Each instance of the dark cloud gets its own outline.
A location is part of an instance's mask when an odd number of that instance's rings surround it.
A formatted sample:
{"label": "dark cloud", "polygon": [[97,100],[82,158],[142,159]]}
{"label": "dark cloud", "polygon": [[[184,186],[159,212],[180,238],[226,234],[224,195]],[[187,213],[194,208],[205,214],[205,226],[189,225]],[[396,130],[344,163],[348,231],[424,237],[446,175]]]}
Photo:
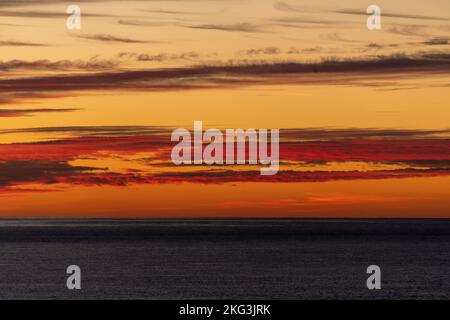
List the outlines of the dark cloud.
{"label": "dark cloud", "polygon": [[267,32],[267,30],[264,26],[256,24],[248,23],[240,23],[236,24],[210,24],[194,25],[188,26],[186,27],[196,29],[215,30],[231,32],[243,32],[254,33]]}
{"label": "dark cloud", "polygon": [[84,35],[76,35],[75,37],[81,38],[83,39],[99,41],[106,42],[112,42],[125,43],[134,44],[151,43],[151,41],[146,41],[127,38],[114,36],[113,35],[105,34],[96,34],[90,35],[86,34]]}
{"label": "dark cloud", "polygon": [[294,17],[286,17],[274,19],[271,20],[283,26],[300,27],[304,28],[308,27],[312,27],[316,28],[322,25],[324,26],[340,24],[342,22],[334,20],[329,20],[318,19],[306,16],[298,16]]}
{"label": "dark cloud", "polygon": [[115,69],[120,63],[119,61],[110,59],[108,60],[100,60],[96,58],[94,58],[87,60],[62,60],[58,61],[42,60],[30,61],[20,60],[0,61],[0,71],[7,72],[26,71],[30,72],[35,71],[94,71]]}
{"label": "dark cloud", "polygon": [[49,161],[43,160],[35,160],[31,161],[23,160],[15,160],[13,161],[0,161],[0,172],[3,172],[0,176],[0,187],[5,187],[29,183],[37,183],[48,184],[57,182],[58,178],[79,174],[90,170],[94,170],[95,168],[72,166],[64,162]]}
{"label": "dark cloud", "polygon": [[408,160],[399,162],[397,163],[401,164],[406,164],[410,166],[413,166],[423,168],[439,168],[443,169],[450,170],[450,160]]}
{"label": "dark cloud", "polygon": [[19,41],[10,40],[6,41],[1,41],[0,39],[0,46],[27,46],[36,47],[40,47],[51,46],[47,44],[36,43]]}
{"label": "dark cloud", "polygon": [[[50,19],[57,18],[67,18],[68,14],[64,11],[60,12],[52,11],[40,11],[24,10],[16,11],[4,10],[0,10],[0,16],[4,17],[27,18],[46,18]],[[115,17],[117,18],[121,16],[93,13],[83,12],[83,17]]]}
{"label": "dark cloud", "polygon": [[265,47],[267,48],[249,49],[239,52],[240,55],[246,55],[250,56],[259,55],[278,55],[282,53],[282,52],[279,48],[275,47]]}
{"label": "dark cloud", "polygon": [[[282,129],[281,140],[288,142],[303,141],[345,140],[358,139],[402,139],[437,139],[437,137],[450,136],[450,129],[442,130],[385,129],[365,128],[333,129],[325,128],[296,128],[292,129]],[[0,129],[0,134],[23,133],[61,133],[73,136],[90,136],[94,137],[99,136],[134,136],[153,135],[148,139],[152,139],[159,135],[169,135],[176,127],[166,126],[64,126],[62,127],[45,127],[14,129]]]}
{"label": "dark cloud", "polygon": [[354,129],[334,129],[319,128],[315,129],[287,129],[283,130],[283,138],[289,141],[297,140],[298,141],[336,140],[363,139],[384,139],[388,138],[393,139],[419,139],[434,138],[438,136],[450,136],[450,129],[444,130],[424,130],[390,129],[372,129],[368,128],[366,129],[362,128]]}
{"label": "dark cloud", "polygon": [[[447,21],[450,21],[450,18],[444,17],[437,17],[420,15],[416,15],[406,14],[396,13],[382,12],[382,17],[399,18],[411,19],[424,20]],[[367,14],[365,11],[348,9],[349,10],[337,10],[333,12],[338,13],[354,15],[362,15],[367,16]]]}
{"label": "dark cloud", "polygon": [[149,174],[135,172],[123,173],[105,172],[98,168],[74,166],[65,163],[38,161],[22,161],[15,162],[0,163],[0,169],[9,170],[7,175],[0,177],[0,188],[7,191],[7,187],[23,187],[30,183],[49,185],[59,183],[74,185],[95,186],[125,186],[133,184],[160,184],[187,183],[216,184],[244,182],[278,183],[321,182],[345,180],[382,179],[393,179],[419,177],[450,176],[450,169],[408,169],[361,171],[303,171],[283,170],[272,176],[261,176],[259,170],[237,170],[215,169],[198,171],[168,172]]}
{"label": "dark cloud", "polygon": [[171,61],[188,60],[190,61],[195,60],[197,61],[203,58],[208,58],[216,55],[214,54],[207,54],[207,55],[192,51],[190,52],[184,52],[175,54],[173,53],[169,53],[145,54],[141,53],[141,54],[130,52],[123,52],[118,55],[121,59],[131,59],[135,61],[144,62],[159,62],[161,63]]}
{"label": "dark cloud", "polygon": [[424,42],[424,44],[429,45],[448,45],[450,42],[450,38],[432,38]]}
{"label": "dark cloud", "polygon": [[214,184],[238,182],[270,182],[275,183],[286,182],[321,182],[345,180],[378,179],[387,179],[421,177],[450,176],[450,169],[400,169],[398,170],[379,170],[366,172],[356,171],[320,171],[302,172],[289,170],[279,171],[276,175],[268,176],[261,176],[259,170],[249,171],[236,171],[228,170],[181,172],[176,173],[168,172],[148,177],[146,183],[191,183]]}
{"label": "dark cloud", "polygon": [[[371,59],[335,60],[326,60],[319,63],[311,63],[284,62],[277,63],[261,62],[257,64],[253,62],[245,63],[241,61],[227,63],[222,65],[200,66],[185,68],[170,68],[158,70],[117,70],[109,72],[99,72],[87,74],[70,74],[47,76],[38,76],[12,79],[10,78],[0,79],[0,101],[6,102],[16,99],[38,96],[42,97],[86,90],[95,91],[115,90],[144,91],[186,90],[193,89],[224,88],[265,84],[299,84],[366,85],[382,87],[387,85],[380,80],[389,75],[395,75],[397,79],[429,74],[448,74],[450,67],[450,55],[445,53],[425,53],[419,56],[409,56],[403,55],[381,56]],[[367,83],[376,76],[380,83]]]}
{"label": "dark cloud", "polygon": [[[253,48],[238,51],[234,54],[238,57],[247,56],[247,57],[267,56],[266,59],[269,56],[276,56],[284,54],[289,55],[318,53],[323,51],[321,47],[318,46],[314,47],[304,48],[300,49],[296,47],[281,48],[273,46],[267,46],[269,47]],[[231,63],[239,64],[240,61],[244,64],[251,64],[253,60],[253,64],[272,63],[277,60],[262,60],[258,57],[258,59],[250,60],[243,60],[229,61]]]}
{"label": "dark cloud", "polygon": [[141,11],[147,12],[161,14],[179,15],[181,14],[182,15],[184,14],[188,15],[193,14],[198,14],[198,12],[180,11],[168,10],[154,9],[152,10],[143,10]]}
{"label": "dark cloud", "polygon": [[118,24],[122,25],[135,26],[150,27],[167,25],[167,23],[166,22],[154,21],[134,20],[135,19],[120,19],[119,21],[118,19]]}
{"label": "dark cloud", "polygon": [[386,46],[381,44],[375,43],[369,43],[367,46],[367,48],[372,49],[382,49],[386,47]]}
{"label": "dark cloud", "polygon": [[298,53],[307,54],[318,53],[322,51],[322,48],[320,47],[316,47],[304,48],[300,50],[297,49],[293,47],[289,49],[288,54],[300,54]]}
{"label": "dark cloud", "polygon": [[282,49],[277,47],[273,47],[258,48],[254,48],[240,51],[235,54],[238,56],[258,56],[262,55],[269,56],[274,56],[282,54],[286,54],[290,55],[297,54],[302,54],[317,53],[321,51],[321,47],[308,48],[298,49],[294,47],[291,47],[287,49]]}
{"label": "dark cloud", "polygon": [[167,134],[174,129],[170,127],[148,126],[67,126],[65,127],[43,127],[33,128],[11,129],[6,129],[0,130],[0,134],[31,133],[39,133],[66,134],[76,136],[128,136],[133,135],[135,136],[155,134]]}

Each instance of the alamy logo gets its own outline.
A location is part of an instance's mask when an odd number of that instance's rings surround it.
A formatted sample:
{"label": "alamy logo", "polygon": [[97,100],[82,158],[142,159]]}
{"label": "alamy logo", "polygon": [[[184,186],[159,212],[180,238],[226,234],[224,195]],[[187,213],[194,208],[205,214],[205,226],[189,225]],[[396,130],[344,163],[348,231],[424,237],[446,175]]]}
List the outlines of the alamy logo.
{"label": "alamy logo", "polygon": [[367,14],[371,14],[370,15],[367,20],[367,28],[370,30],[380,30],[381,28],[381,9],[379,6],[375,5],[370,5],[367,9]]}
{"label": "alamy logo", "polygon": [[77,265],[71,265],[67,267],[66,273],[70,275],[67,279],[66,283],[67,289],[72,290],[80,290],[81,288],[81,270],[79,266]]}
{"label": "alamy logo", "polygon": [[209,165],[231,165],[235,164],[242,165],[248,164],[253,165],[259,164],[268,166],[260,169],[261,175],[273,175],[277,173],[279,168],[279,129],[270,129],[270,146],[268,142],[269,138],[267,129],[248,129],[244,131],[243,129],[225,129],[225,136],[220,129],[209,129],[203,132],[203,126],[202,121],[194,121],[194,128],[193,139],[188,129],[177,129],[172,132],[171,142],[180,142],[173,147],[171,155],[172,162],[176,165],[200,165],[204,164]]}
{"label": "alamy logo", "polygon": [[67,19],[66,24],[67,29],[72,30],[79,29],[77,30],[81,29],[81,8],[77,5],[71,5],[67,7],[66,13],[70,15]]}
{"label": "alamy logo", "polygon": [[380,290],[381,288],[381,270],[379,266],[375,265],[371,265],[367,268],[366,272],[370,275],[367,280],[366,283],[368,289],[371,290]]}

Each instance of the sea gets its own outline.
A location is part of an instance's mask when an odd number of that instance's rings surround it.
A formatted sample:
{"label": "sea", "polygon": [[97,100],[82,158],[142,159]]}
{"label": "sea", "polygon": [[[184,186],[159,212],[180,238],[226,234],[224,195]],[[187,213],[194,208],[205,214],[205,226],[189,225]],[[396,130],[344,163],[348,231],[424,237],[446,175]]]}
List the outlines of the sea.
{"label": "sea", "polygon": [[[450,299],[450,220],[440,219],[1,219],[0,224],[0,299],[150,299],[154,300],[195,299],[297,300],[302,299]],[[81,290],[67,289],[67,268],[71,265],[79,266],[81,273]],[[373,265],[380,267],[380,289],[369,290],[367,286],[367,268]]]}

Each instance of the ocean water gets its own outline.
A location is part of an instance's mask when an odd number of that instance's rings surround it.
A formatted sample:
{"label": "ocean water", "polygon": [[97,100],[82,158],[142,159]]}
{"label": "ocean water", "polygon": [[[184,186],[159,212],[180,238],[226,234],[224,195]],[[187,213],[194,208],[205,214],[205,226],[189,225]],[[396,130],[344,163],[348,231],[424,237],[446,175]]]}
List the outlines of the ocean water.
{"label": "ocean water", "polygon": [[[248,299],[450,299],[450,220],[361,220],[335,219],[199,220],[0,220],[0,299]],[[382,273],[382,290],[368,290],[366,286],[366,267],[374,264],[380,266]],[[73,264],[79,265],[82,273],[82,290],[66,289],[66,267]]]}

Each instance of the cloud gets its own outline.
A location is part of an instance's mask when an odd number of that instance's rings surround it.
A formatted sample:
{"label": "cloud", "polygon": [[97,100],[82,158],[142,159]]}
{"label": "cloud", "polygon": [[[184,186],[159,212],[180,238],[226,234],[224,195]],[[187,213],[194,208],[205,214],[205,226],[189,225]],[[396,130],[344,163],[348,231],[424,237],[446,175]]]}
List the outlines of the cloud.
{"label": "cloud", "polygon": [[[435,131],[419,130],[349,129],[332,130],[323,128],[311,129],[291,129],[281,130],[280,155],[282,162],[281,170],[276,176],[264,177],[259,174],[260,165],[247,169],[241,167],[237,169],[231,166],[190,167],[197,170],[177,170],[170,160],[170,154],[173,144],[170,140],[171,127],[133,127],[67,127],[22,129],[23,132],[71,133],[74,137],[41,142],[27,143],[0,144],[0,171],[4,173],[0,178],[0,189],[17,188],[26,188],[26,184],[39,184],[106,185],[123,186],[131,184],[172,183],[190,183],[269,182],[320,182],[338,180],[377,179],[446,176],[450,175],[450,130]],[[361,169],[341,170],[337,167],[322,167],[328,163],[344,163],[348,162],[366,163]],[[127,166],[121,171],[109,169],[105,158],[115,157]],[[91,165],[74,165],[76,159],[89,159]],[[374,163],[380,165],[391,165],[392,169],[369,168]],[[132,168],[134,163],[139,163],[139,170]],[[10,130],[3,130],[2,133],[15,132]],[[307,170],[297,170],[302,166]]]}
{"label": "cloud", "polygon": [[72,166],[64,162],[62,162],[39,160],[30,161],[24,160],[16,160],[12,161],[0,161],[0,171],[2,174],[0,177],[0,187],[5,187],[30,183],[37,183],[46,184],[55,183],[57,180],[67,176],[79,174],[86,171],[93,170],[95,168],[76,166]]}
{"label": "cloud", "polygon": [[432,38],[424,42],[424,44],[429,45],[448,45],[450,42],[450,38]]}
{"label": "cloud", "polygon": [[367,48],[372,49],[382,49],[386,47],[387,46],[382,44],[376,43],[369,43],[367,46]]}
{"label": "cloud", "polygon": [[[450,18],[444,17],[427,16],[421,15],[416,15],[406,14],[396,13],[382,12],[382,17],[399,18],[409,19],[424,20],[445,21],[450,21]],[[336,13],[355,15],[360,15],[367,16],[367,12],[360,10],[356,10],[349,9],[345,10],[340,10],[332,11]]]}
{"label": "cloud", "polygon": [[[90,35],[84,34],[86,35],[77,35],[74,37],[90,40],[106,42],[111,42],[126,43],[133,44],[152,43],[149,41],[137,40],[128,38],[120,37],[115,36],[107,34],[96,34]],[[156,42],[151,42],[154,43]]]}
{"label": "cloud", "polygon": [[306,9],[303,7],[286,3],[284,2],[278,1],[273,4],[273,6],[274,8],[280,11],[295,12],[304,12]]}
{"label": "cloud", "polygon": [[62,134],[74,136],[89,136],[93,137],[98,136],[106,137],[111,136],[128,136],[132,135],[137,136],[154,134],[168,134],[173,128],[168,127],[150,126],[68,126],[64,127],[41,127],[33,128],[11,129],[6,129],[0,130],[0,134],[33,133],[43,133]]}
{"label": "cloud", "polygon": [[5,26],[20,27],[25,27],[29,25],[16,24],[4,23],[0,23],[0,26]]}
{"label": "cloud", "polygon": [[[69,133],[75,137],[69,138],[55,139],[47,141],[17,144],[0,144],[0,160],[6,161],[27,160],[42,160],[64,162],[70,161],[82,156],[93,156],[101,152],[105,153],[130,155],[143,152],[153,152],[157,154],[169,151],[171,143],[170,134],[166,128],[162,134],[158,128],[151,128],[121,127],[69,127],[67,128],[37,128],[25,130],[7,130],[2,132],[3,134],[12,133],[34,133],[41,132],[51,133],[55,136],[59,133]],[[170,159],[170,152],[166,154]]]}
{"label": "cloud", "polygon": [[0,109],[0,118],[5,117],[19,117],[23,116],[34,115],[40,113],[55,113],[68,112],[72,112],[81,110],[82,109],[66,108],[57,109],[43,108],[37,108],[33,109]]}
{"label": "cloud", "polygon": [[290,54],[307,54],[318,53],[322,51],[322,48],[317,46],[318,47],[314,47],[304,48],[300,50],[294,47],[292,47],[285,53]]}
{"label": "cloud", "polygon": [[427,27],[420,25],[396,25],[388,28],[388,31],[392,33],[407,36],[421,36],[419,37],[427,36],[427,33],[423,30]]}
{"label": "cloud", "polygon": [[118,55],[121,59],[131,59],[135,61],[144,62],[159,62],[161,63],[169,61],[189,60],[189,61],[202,59],[203,58],[209,58],[217,55],[213,53],[211,54],[204,54],[194,51],[189,52],[173,53],[159,53],[155,54],[139,53],[141,54],[130,52],[123,52]]}
{"label": "cloud", "polygon": [[385,56],[369,59],[325,60],[319,63],[280,62],[275,63],[271,62],[233,61],[222,64],[207,65],[184,68],[169,68],[158,70],[153,69],[100,71],[95,73],[50,75],[39,75],[26,77],[0,79],[0,101],[4,103],[21,99],[32,98],[37,96],[41,98],[67,94],[67,95],[86,90],[93,91],[115,90],[132,91],[155,91],[227,88],[267,84],[275,85],[279,84],[368,85],[375,87],[383,87],[387,85],[381,81],[385,77],[395,75],[398,79],[415,77],[419,75],[448,73],[450,68],[450,55],[446,53],[424,53],[416,56],[399,55]]}
{"label": "cloud", "polygon": [[332,32],[334,33],[325,34],[321,35],[320,38],[326,40],[330,41],[345,42],[362,42],[360,41],[352,40],[343,38],[338,32]]}
{"label": "cloud", "polygon": [[[322,26],[334,25],[342,23],[342,22],[334,20],[330,20],[328,19],[326,20],[313,18],[305,16],[299,16],[295,17],[286,17],[274,19],[271,20],[278,23],[283,26],[300,27],[306,28],[307,27],[312,27],[316,28]],[[304,26],[295,25],[297,26],[291,25],[293,24],[301,24]],[[286,24],[291,24],[289,25]]]}
{"label": "cloud", "polygon": [[17,41],[11,40],[7,40],[9,41],[0,41],[0,46],[28,46],[37,47],[41,47],[50,46],[47,44],[35,43],[29,42]]}
{"label": "cloud", "polygon": [[30,61],[20,60],[0,61],[0,70],[3,72],[10,72],[25,71],[29,74],[33,73],[33,71],[94,71],[115,69],[120,63],[120,61],[111,59],[105,60],[101,60],[96,58],[92,58],[88,60],[61,60],[57,61],[43,60]]}
{"label": "cloud", "polygon": [[323,161],[324,162],[349,161],[380,162],[401,162],[405,160],[450,160],[450,152],[446,151],[442,152],[443,148],[448,148],[449,144],[449,139],[389,139],[386,138],[377,140],[361,139],[318,141],[313,141],[302,143],[286,143],[281,146],[281,159],[311,162]]}
{"label": "cloud", "polygon": [[250,23],[239,23],[237,24],[208,24],[196,25],[186,26],[189,28],[198,29],[211,30],[215,30],[231,32],[241,32],[254,33],[267,32],[266,28],[264,26]]}
{"label": "cloud", "polygon": [[166,24],[168,23],[156,21],[158,22],[152,21],[137,20],[129,19],[120,19],[119,21],[118,19],[118,24],[122,25],[135,26],[151,27],[155,26],[159,26],[168,25]]}
{"label": "cloud", "polygon": [[[44,18],[48,19],[59,18],[67,18],[68,14],[63,11],[62,12],[48,11],[40,11],[24,10],[16,11],[4,10],[0,10],[0,16],[6,17],[23,18]],[[84,12],[82,17],[117,17],[115,18],[121,17],[115,15],[101,14]]]}
{"label": "cloud", "polygon": [[312,141],[335,140],[339,141],[345,139],[345,140],[362,139],[384,139],[388,138],[393,139],[418,139],[435,138],[441,136],[450,136],[450,129],[444,130],[418,130],[396,129],[370,129],[372,128],[344,129],[312,128],[310,129],[297,128],[299,129],[287,129],[283,130],[283,137],[289,141]]}
{"label": "cloud", "polygon": [[283,54],[293,55],[294,54],[304,54],[317,53],[321,51],[321,47],[308,48],[298,49],[295,47],[291,47],[287,49],[282,49],[277,47],[273,47],[255,48],[239,51],[235,54],[238,56],[247,56],[251,57],[258,56],[275,56]]}
{"label": "cloud", "polygon": [[419,167],[424,168],[446,168],[450,169],[450,160],[406,160],[398,163],[403,164],[407,164],[411,166]]}
{"label": "cloud", "polygon": [[275,47],[264,47],[266,48],[252,49],[248,49],[244,51],[239,52],[238,54],[241,55],[253,56],[258,55],[278,55],[282,53],[282,52],[279,48]]}
{"label": "cloud", "polygon": [[11,162],[0,164],[0,169],[9,169],[9,174],[0,178],[0,191],[12,190],[13,185],[18,191],[28,184],[40,184],[44,185],[55,184],[61,184],[91,186],[125,186],[135,184],[170,184],[187,183],[216,184],[245,182],[274,183],[323,182],[345,180],[389,179],[450,176],[450,169],[422,169],[382,170],[370,172],[352,171],[337,171],[331,172],[325,171],[313,172],[283,171],[273,176],[261,176],[258,170],[213,170],[174,172],[168,172],[152,174],[99,172],[98,168],[73,166],[66,163],[21,161],[23,162]]}
{"label": "cloud", "polygon": [[162,14],[180,15],[188,14],[186,15],[194,14],[198,14],[198,12],[192,12],[182,11],[168,10],[164,10],[158,9],[160,10],[153,9],[155,10],[142,10],[145,12],[155,13]]}
{"label": "cloud", "polygon": [[212,184],[245,182],[285,183],[304,182],[323,182],[343,180],[384,179],[422,177],[450,176],[450,169],[427,169],[421,170],[405,169],[403,170],[383,170],[372,172],[348,171],[341,171],[329,172],[325,171],[319,172],[280,171],[277,175],[269,176],[261,176],[257,170],[253,171],[240,171],[226,170],[187,172],[173,173],[169,172],[155,175],[147,178],[144,183],[191,183]]}

